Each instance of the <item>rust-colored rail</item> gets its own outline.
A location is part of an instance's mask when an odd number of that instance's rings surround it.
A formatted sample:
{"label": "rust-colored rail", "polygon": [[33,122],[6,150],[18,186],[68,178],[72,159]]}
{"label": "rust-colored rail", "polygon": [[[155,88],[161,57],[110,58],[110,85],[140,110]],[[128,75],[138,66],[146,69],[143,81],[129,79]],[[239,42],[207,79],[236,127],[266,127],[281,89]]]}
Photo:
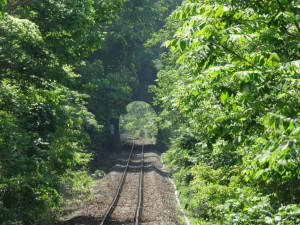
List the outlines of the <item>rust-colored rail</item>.
{"label": "rust-colored rail", "polygon": [[134,225],[139,225],[141,220],[142,214],[142,209],[143,193],[144,175],[143,176],[144,170],[144,144],[142,145],[141,162],[141,168],[139,182],[139,188],[138,201],[136,210],[135,215],[135,221]]}
{"label": "rust-colored rail", "polygon": [[119,182],[117,190],[115,194],[115,196],[112,202],[106,211],[101,221],[100,225],[104,225],[107,221],[110,215],[111,215],[115,208],[117,204],[120,197],[120,194],[122,190],[125,180],[127,173],[133,150],[135,145],[133,141],[133,143],[132,148],[128,159],[127,162],[125,169],[121,178]]}
{"label": "rust-colored rail", "polygon": [[[128,170],[135,144],[133,142],[133,145],[129,155],[125,169],[119,182],[118,187],[116,191],[115,196],[112,202],[106,211],[101,221],[100,225],[105,225],[109,220],[110,215],[112,214],[116,207],[118,203],[126,177]],[[138,198],[137,205],[134,218],[134,222],[133,225],[139,225],[141,220],[142,210],[143,195],[143,191],[144,175],[143,176],[144,170],[144,144],[142,145],[141,162],[141,167],[139,179]]]}

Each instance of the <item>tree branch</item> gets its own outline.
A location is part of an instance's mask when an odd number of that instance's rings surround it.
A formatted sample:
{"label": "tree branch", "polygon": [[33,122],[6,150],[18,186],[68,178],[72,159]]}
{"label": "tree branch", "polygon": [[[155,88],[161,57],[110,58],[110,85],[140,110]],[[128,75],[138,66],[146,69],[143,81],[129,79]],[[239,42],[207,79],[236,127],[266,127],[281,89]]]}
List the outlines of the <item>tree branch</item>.
{"label": "tree branch", "polygon": [[216,43],[212,43],[216,46],[218,46],[222,48],[226,51],[229,52],[242,60],[246,62],[252,66],[258,69],[256,65],[255,65],[251,62],[240,55],[233,50],[223,45]]}

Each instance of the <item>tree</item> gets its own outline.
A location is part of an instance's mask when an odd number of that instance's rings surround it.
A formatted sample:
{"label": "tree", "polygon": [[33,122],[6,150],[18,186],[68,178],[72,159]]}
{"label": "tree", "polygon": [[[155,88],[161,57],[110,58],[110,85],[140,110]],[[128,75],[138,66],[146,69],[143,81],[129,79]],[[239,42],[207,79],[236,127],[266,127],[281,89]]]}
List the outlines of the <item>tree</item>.
{"label": "tree", "polygon": [[[91,180],[87,173],[92,158],[101,151],[110,118],[115,114],[120,115],[130,100],[131,93],[137,83],[136,79],[141,67],[150,62],[150,57],[145,54],[143,44],[153,31],[157,29],[156,24],[162,24],[163,20],[162,14],[168,12],[166,7],[174,4],[170,1],[143,2],[129,1],[123,6],[124,0],[85,1],[73,0],[1,0],[0,5],[1,10],[0,27],[0,134],[0,221],[4,224],[41,224],[46,220],[55,219],[61,211],[61,203],[64,192],[70,190],[75,186],[85,187]],[[126,21],[135,22],[133,26]]]}
{"label": "tree", "polygon": [[[153,66],[152,60],[156,53],[152,47],[151,51],[144,46],[153,32],[157,31],[163,24],[165,18],[169,10],[175,6],[179,2],[170,0],[140,1],[131,0],[124,3],[124,5],[113,20],[111,25],[107,30],[107,35],[102,47],[92,54],[87,60],[88,67],[80,67],[79,71],[85,70],[84,74],[94,74],[95,70],[89,72],[90,65],[96,65],[101,64],[101,70],[98,66],[100,73],[103,80],[98,82],[98,88],[94,87],[95,89],[89,93],[91,96],[88,108],[95,112],[96,117],[100,119],[100,123],[104,125],[104,139],[110,137],[109,130],[109,122],[111,118],[118,116],[125,112],[126,106],[131,100],[132,95],[137,89],[140,80],[154,79],[156,72]],[[83,76],[83,83],[94,83],[93,78],[89,81],[89,76]],[[103,147],[97,143],[97,152],[104,152],[106,146]],[[99,136],[94,137],[99,139]]]}
{"label": "tree", "polygon": [[[4,14],[0,22],[0,60],[1,64],[0,73],[1,80],[0,91],[0,193],[0,221],[4,224],[40,224],[57,216],[60,211],[60,202],[63,190],[74,185],[78,176],[82,178],[80,182],[83,187],[89,179],[86,172],[86,168],[92,156],[87,146],[90,139],[84,128],[99,130],[100,126],[92,113],[88,111],[86,100],[88,95],[75,89],[75,85],[80,75],[73,70],[87,55],[100,46],[101,42],[97,37],[104,36],[104,29],[109,21],[119,1],[111,2],[101,2],[100,6],[91,1],[86,1],[82,3],[78,1],[8,1],[6,10],[13,15]],[[95,11],[104,11],[102,20]],[[96,41],[93,45],[88,44],[90,40]],[[84,24],[83,29],[78,28]]]}
{"label": "tree", "polygon": [[[183,189],[187,192],[187,186],[191,187],[195,194],[190,211],[199,221],[208,220],[212,223],[228,224],[279,223],[299,222],[296,213],[299,207],[298,178],[299,170],[298,137],[298,102],[299,44],[299,12],[297,2],[280,0],[258,2],[254,1],[202,1],[184,1],[181,7],[173,12],[173,21],[170,26],[176,23],[178,28],[168,31],[175,36],[164,43],[171,49],[167,58],[163,58],[159,61],[161,69],[158,76],[158,87],[154,88],[159,101],[164,109],[163,118],[177,124],[177,131],[172,133],[172,146],[166,160],[177,169],[175,176]],[[288,199],[285,195],[286,191],[292,193]],[[179,115],[172,118],[172,114]],[[201,211],[200,215],[195,212]]]}
{"label": "tree", "polygon": [[90,0],[84,1],[64,0],[66,1],[35,0],[22,2],[18,1],[9,1],[7,7],[15,17],[28,19],[37,24],[48,48],[56,56],[60,63],[65,64],[70,64],[74,65],[82,60],[100,47],[104,39],[106,30],[114,15],[114,11],[118,10],[122,4],[122,0],[106,1],[96,1]]}

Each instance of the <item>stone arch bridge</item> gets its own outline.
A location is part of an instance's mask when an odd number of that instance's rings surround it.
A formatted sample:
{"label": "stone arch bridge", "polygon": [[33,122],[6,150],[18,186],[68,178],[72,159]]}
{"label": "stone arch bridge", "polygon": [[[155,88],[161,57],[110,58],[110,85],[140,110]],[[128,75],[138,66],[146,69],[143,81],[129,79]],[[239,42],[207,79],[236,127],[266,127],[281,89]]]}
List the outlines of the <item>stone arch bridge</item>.
{"label": "stone arch bridge", "polygon": [[[148,91],[150,85],[154,85],[157,78],[157,72],[155,68],[154,67],[152,62],[148,62],[143,64],[141,68],[138,72],[138,76],[139,84],[137,88],[133,93],[132,102],[135,101],[142,101],[147,103],[152,106],[155,111],[159,113],[159,107],[153,105],[153,99],[154,95],[153,93],[149,93],[149,89]],[[118,151],[121,147],[120,131],[119,126],[119,117],[116,117],[111,119],[112,138],[111,144],[112,142],[113,146],[111,146],[114,151]]]}

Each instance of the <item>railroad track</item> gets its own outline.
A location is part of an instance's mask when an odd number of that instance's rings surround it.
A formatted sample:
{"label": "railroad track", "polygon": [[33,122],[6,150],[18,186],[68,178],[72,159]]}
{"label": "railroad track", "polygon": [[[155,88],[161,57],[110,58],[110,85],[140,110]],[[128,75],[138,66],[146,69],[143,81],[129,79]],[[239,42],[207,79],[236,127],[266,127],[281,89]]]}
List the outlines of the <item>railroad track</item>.
{"label": "railroad track", "polygon": [[[118,204],[121,194],[126,195],[126,193],[123,193],[123,187],[126,180],[132,159],[133,154],[139,146],[136,146],[134,142],[133,143],[124,171],[118,184],[118,186],[114,197],[111,203],[104,214],[102,219],[100,225],[106,225],[110,224],[110,218],[113,213],[117,207],[121,207],[122,206],[118,206]],[[144,174],[143,176],[144,170],[144,145],[141,146],[140,162],[140,166],[138,184],[130,184],[133,185],[138,185],[137,192],[139,193],[136,193],[138,197],[137,198],[136,207],[134,215],[131,220],[131,222],[132,220],[134,225],[139,225],[141,222],[143,196],[143,192]]]}

